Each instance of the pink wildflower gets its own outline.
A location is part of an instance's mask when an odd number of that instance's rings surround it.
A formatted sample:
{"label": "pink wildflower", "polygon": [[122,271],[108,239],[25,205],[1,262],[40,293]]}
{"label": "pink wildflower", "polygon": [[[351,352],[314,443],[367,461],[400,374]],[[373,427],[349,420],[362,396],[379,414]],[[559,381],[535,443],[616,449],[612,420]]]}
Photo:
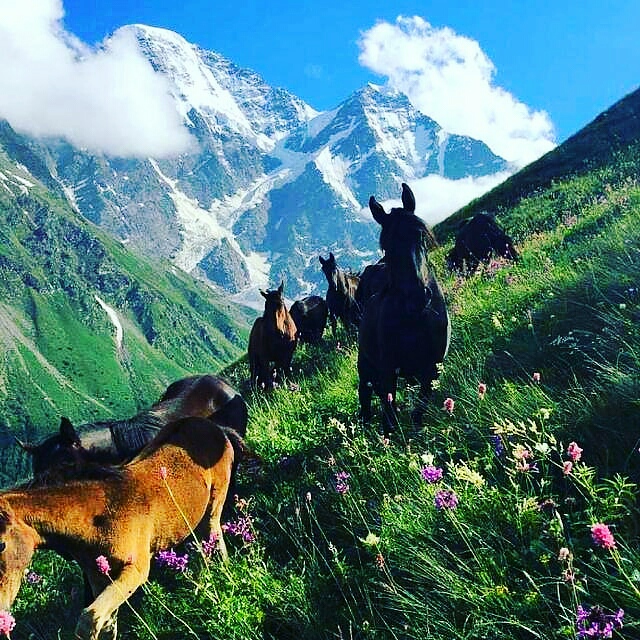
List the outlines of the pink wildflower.
{"label": "pink wildflower", "polygon": [[591,533],[594,544],[609,550],[616,548],[616,542],[612,533],[607,525],[602,523],[596,523],[591,526]]}
{"label": "pink wildflower", "polygon": [[485,395],[487,390],[487,386],[485,383],[481,382],[478,385],[478,389],[477,389],[479,397],[482,399]]}
{"label": "pink wildflower", "polygon": [[572,461],[576,462],[580,460],[583,449],[578,446],[576,442],[571,442],[567,448],[567,453],[572,460]]}
{"label": "pink wildflower", "polygon": [[564,475],[568,475],[572,472],[573,464],[571,461],[565,461],[563,464],[563,473]]}
{"label": "pink wildflower", "polygon": [[14,628],[16,623],[14,617],[7,611],[0,611],[0,632],[8,637],[10,633]]}
{"label": "pink wildflower", "polygon": [[533,382],[535,383],[539,383],[541,378],[541,374],[538,372],[533,372],[532,377]]}
{"label": "pink wildflower", "polygon": [[168,475],[168,472],[166,466],[161,466],[159,470],[159,475],[162,480],[166,480]]}
{"label": "pink wildflower", "polygon": [[382,553],[378,553],[376,556],[375,561],[376,566],[379,570],[383,570],[385,566],[385,561],[384,557]]}
{"label": "pink wildflower", "polygon": [[99,571],[104,575],[108,575],[111,569],[108,559],[103,555],[101,555],[96,558],[96,564]]}
{"label": "pink wildflower", "polygon": [[444,410],[448,412],[449,414],[453,414],[455,402],[452,398],[448,397],[444,400],[443,406]]}

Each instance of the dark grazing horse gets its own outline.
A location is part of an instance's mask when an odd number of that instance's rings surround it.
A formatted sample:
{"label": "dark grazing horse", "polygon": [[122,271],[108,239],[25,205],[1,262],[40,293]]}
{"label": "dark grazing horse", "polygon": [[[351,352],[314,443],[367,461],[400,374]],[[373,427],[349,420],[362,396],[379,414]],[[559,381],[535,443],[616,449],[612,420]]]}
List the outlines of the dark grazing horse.
{"label": "dark grazing horse", "polygon": [[496,222],[493,217],[482,211],[463,223],[456,236],[455,244],[447,256],[447,263],[450,270],[456,270],[470,274],[474,272],[481,262],[487,262],[493,257],[501,257],[511,260],[516,261],[519,257],[512,240]]}
{"label": "dark grazing horse", "polygon": [[89,582],[92,594],[91,603],[82,611],[75,630],[75,637],[82,640],[116,640],[118,609],[148,577],[152,558],[156,552],[176,546],[194,532],[202,540],[214,533],[223,559],[226,555],[220,520],[233,469],[234,450],[223,429],[208,419],[192,417],[171,423],[163,428],[135,459],[101,479],[77,479],[44,486],[17,487],[0,493],[0,611],[7,612],[13,603],[36,548],[47,548],[78,562]]}
{"label": "dark grazing horse", "polygon": [[284,285],[282,282],[277,290],[259,291],[265,299],[265,309],[263,315],[255,320],[250,333],[248,348],[248,356],[251,380],[251,385],[259,388],[272,389],[276,378],[279,382],[291,369],[291,364],[297,341],[296,335],[297,331],[296,325],[287,309],[283,295]]}
{"label": "dark grazing horse", "polygon": [[150,408],[128,419],[93,422],[74,427],[67,418],[62,417],[58,433],[48,437],[38,444],[17,443],[31,456],[34,476],[39,478],[50,469],[71,463],[79,470],[88,464],[120,464],[132,458],[167,424],[181,418],[192,416],[212,418],[219,426],[236,431],[242,438],[246,435],[248,416],[247,404],[240,394],[221,378],[208,374],[182,378],[168,386],[161,399]]}
{"label": "dark grazing horse", "polygon": [[328,260],[319,255],[322,270],[328,282],[326,297],[329,313],[329,317],[334,338],[337,330],[337,319],[339,318],[348,333],[352,334],[359,324],[361,316],[361,310],[356,300],[355,296],[359,281],[359,275],[355,273],[345,272],[338,267],[334,254],[330,252]]}
{"label": "dark grazing horse", "polygon": [[324,298],[316,295],[312,295],[304,298],[293,303],[290,309],[290,313],[297,328],[297,338],[299,343],[315,344],[321,340],[327,322],[328,314],[328,306]]}
{"label": "dark grazing horse", "polygon": [[415,199],[410,187],[402,183],[402,207],[392,209],[388,214],[372,195],[368,204],[375,220],[381,225],[380,244],[384,254],[387,276],[387,285],[367,301],[360,326],[358,359],[359,395],[362,419],[367,422],[371,416],[371,400],[374,389],[380,398],[383,410],[383,431],[387,436],[398,424],[395,401],[398,376],[417,379],[420,384],[420,396],[412,415],[415,426],[421,425],[425,402],[432,392],[432,382],[438,378],[438,363],[442,362],[447,352],[450,336],[450,324],[442,290],[430,271],[427,257],[432,235],[423,221],[415,215]]}

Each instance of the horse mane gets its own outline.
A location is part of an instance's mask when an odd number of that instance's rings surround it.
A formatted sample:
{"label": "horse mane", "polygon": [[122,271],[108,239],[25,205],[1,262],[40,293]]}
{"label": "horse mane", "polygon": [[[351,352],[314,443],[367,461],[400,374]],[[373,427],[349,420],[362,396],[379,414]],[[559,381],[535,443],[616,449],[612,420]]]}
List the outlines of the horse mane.
{"label": "horse mane", "polygon": [[121,479],[124,475],[124,471],[120,465],[104,464],[96,462],[86,462],[79,466],[73,463],[69,463],[53,466],[42,472],[37,476],[17,485],[16,489],[27,489],[39,487],[51,487],[60,485],[72,481]]}
{"label": "horse mane", "polygon": [[130,457],[140,450],[152,439],[159,433],[165,424],[162,418],[152,411],[145,411],[132,418],[105,424],[111,431],[113,443],[119,453],[125,457]]}

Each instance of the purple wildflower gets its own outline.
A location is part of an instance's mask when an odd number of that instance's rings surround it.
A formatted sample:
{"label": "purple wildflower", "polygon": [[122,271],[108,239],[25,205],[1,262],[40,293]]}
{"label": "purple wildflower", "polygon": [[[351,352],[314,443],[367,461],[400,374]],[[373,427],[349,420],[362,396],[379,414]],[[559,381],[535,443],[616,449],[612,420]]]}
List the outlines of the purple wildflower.
{"label": "purple wildflower", "polygon": [[577,611],[576,626],[578,638],[611,638],[614,629],[621,629],[623,625],[624,610],[620,609],[614,614],[608,614],[599,606],[595,606],[587,610],[579,604]]}
{"label": "purple wildflower", "polygon": [[431,483],[435,483],[442,479],[443,475],[443,471],[442,468],[439,468],[432,465],[429,465],[422,468],[420,472],[422,477],[426,482]]}
{"label": "purple wildflower", "polygon": [[218,536],[215,532],[211,532],[208,539],[202,541],[202,550],[205,556],[210,557],[218,548]]}
{"label": "purple wildflower", "polygon": [[186,570],[188,563],[188,554],[179,555],[172,549],[167,550],[162,550],[157,552],[155,558],[157,565],[162,567],[166,567],[177,572],[183,572]]}
{"label": "purple wildflower", "polygon": [[502,439],[499,435],[491,435],[490,439],[493,445],[495,454],[497,457],[501,457],[505,450],[504,445]]}
{"label": "purple wildflower", "polygon": [[40,584],[43,580],[42,576],[39,574],[33,571],[29,571],[26,576],[26,579],[29,584]]}
{"label": "purple wildflower", "polygon": [[449,509],[453,509],[457,508],[458,504],[458,498],[455,492],[451,490],[438,490],[435,495],[434,500],[436,508],[440,510]]}
{"label": "purple wildflower", "polygon": [[222,530],[226,533],[237,536],[242,538],[243,542],[248,544],[255,541],[255,535],[252,529],[251,519],[247,516],[243,516],[238,518],[234,521],[227,522],[222,525]]}
{"label": "purple wildflower", "polygon": [[350,476],[350,474],[344,471],[339,472],[335,473],[335,487],[336,491],[342,495],[346,494],[350,488],[347,482]]}

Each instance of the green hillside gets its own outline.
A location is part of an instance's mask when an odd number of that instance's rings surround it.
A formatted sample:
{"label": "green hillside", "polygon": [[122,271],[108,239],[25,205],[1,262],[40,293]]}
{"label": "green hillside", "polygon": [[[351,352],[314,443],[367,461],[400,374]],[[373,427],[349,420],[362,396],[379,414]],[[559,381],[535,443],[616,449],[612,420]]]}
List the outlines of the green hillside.
{"label": "green hillside", "polygon": [[[268,396],[251,394],[248,441],[262,461],[258,469],[244,469],[240,479],[238,511],[232,524],[246,537],[227,532],[231,561],[205,563],[192,548],[186,573],[157,567],[149,584],[120,609],[120,638],[306,639],[499,640],[604,637],[609,622],[613,638],[640,638],[640,515],[637,499],[640,476],[640,217],[639,148],[633,145],[603,166],[560,180],[502,209],[501,222],[517,240],[521,258],[517,265],[494,262],[466,280],[444,272],[444,257],[452,241],[432,255],[447,296],[453,324],[453,342],[421,431],[409,427],[409,410],[416,393],[407,385],[400,396],[402,431],[385,443],[374,428],[358,426],[356,347],[343,341],[297,352],[295,380]],[[38,579],[26,580],[13,612],[18,622],[12,638],[70,638],[78,611],[79,575],[53,555],[39,554],[34,565]],[[247,376],[244,364],[225,371],[240,386]],[[452,413],[442,408],[446,397],[455,401]]]}
{"label": "green hillside", "polygon": [[[35,440],[55,428],[63,414],[77,423],[131,415],[156,400],[169,382],[189,374],[217,371],[244,353],[252,312],[232,304],[166,262],[153,263],[136,255],[73,212],[68,206],[4,153],[0,152],[0,391],[0,437],[4,446],[0,469],[5,484],[26,473],[25,460],[13,444],[13,435]],[[106,308],[113,309],[123,330],[122,345],[116,345],[116,327]]]}

